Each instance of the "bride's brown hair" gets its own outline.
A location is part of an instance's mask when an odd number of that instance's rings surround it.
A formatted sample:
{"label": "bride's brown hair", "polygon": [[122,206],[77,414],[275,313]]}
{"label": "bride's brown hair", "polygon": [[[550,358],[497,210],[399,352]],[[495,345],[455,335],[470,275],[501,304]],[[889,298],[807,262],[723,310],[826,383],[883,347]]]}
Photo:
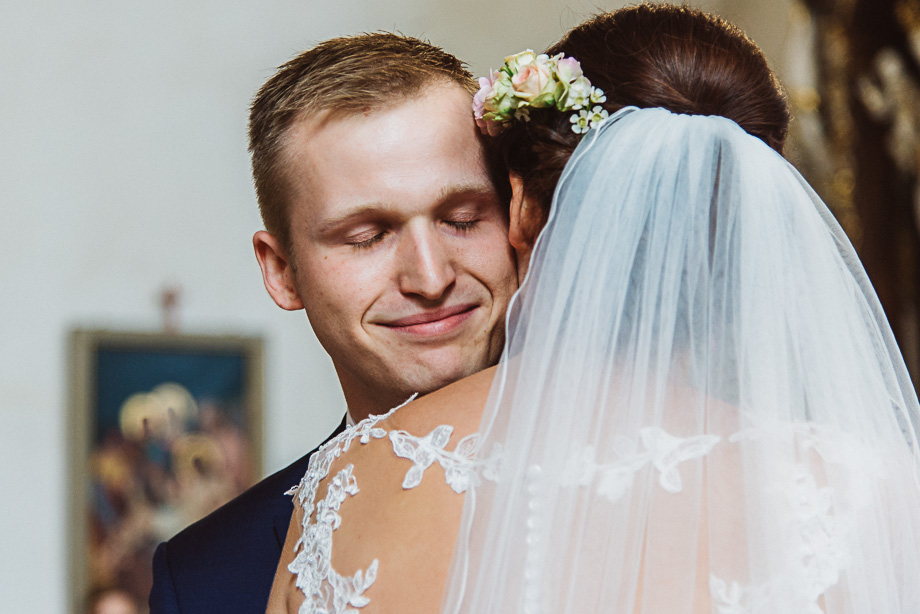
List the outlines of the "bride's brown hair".
{"label": "bride's brown hair", "polygon": [[[560,53],[578,60],[591,83],[605,92],[607,99],[603,105],[611,114],[626,106],[665,108],[676,113],[700,115],[719,115],[733,120],[749,133],[758,137],[778,152],[782,153],[790,117],[785,95],[759,48],[738,28],[719,18],[691,8],[665,4],[643,4],[599,15],[573,29],[545,52],[551,56]],[[496,174],[506,176],[509,170],[523,178],[525,194],[539,201],[546,215],[560,174],[581,137],[572,131],[569,114],[551,110],[533,109],[530,122],[515,121],[495,140]]]}

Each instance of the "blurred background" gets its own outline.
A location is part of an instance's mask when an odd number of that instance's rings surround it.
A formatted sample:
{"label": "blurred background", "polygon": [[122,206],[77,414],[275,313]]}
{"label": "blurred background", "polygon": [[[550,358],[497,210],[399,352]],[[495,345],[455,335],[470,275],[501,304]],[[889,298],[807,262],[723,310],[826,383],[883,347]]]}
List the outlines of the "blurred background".
{"label": "blurred background", "polygon": [[[333,3],[310,0],[202,0],[147,3],[100,0],[15,2],[4,0],[0,30],[0,438],[0,612],[86,612],[86,591],[93,588],[84,550],[93,546],[84,506],[93,480],[132,484],[123,459],[152,451],[188,461],[202,478],[229,448],[248,463],[210,481],[215,498],[288,464],[318,443],[338,424],[345,407],[333,370],[302,314],[279,311],[264,291],[249,239],[260,224],[250,179],[246,140],[247,107],[253,93],[278,65],[323,38],[383,28],[427,38],[468,61],[475,75],[484,74],[506,55],[528,47],[541,50],[590,14],[623,6],[621,1],[549,0],[343,0]],[[833,210],[862,255],[915,379],[920,368],[918,289],[920,279],[917,176],[920,163],[920,0],[702,0],[691,3],[737,23],[760,45],[787,88],[795,115],[788,154]],[[97,408],[86,387],[103,385],[73,352],[74,329],[242,338],[257,356],[222,393],[194,399],[195,382],[145,382],[120,406],[127,417],[159,410],[164,417],[156,434],[111,417],[115,435],[88,436]],[[214,411],[216,398],[225,398],[238,414],[260,410],[236,421]],[[166,501],[183,483],[178,467],[173,476],[159,477]],[[157,529],[166,536],[182,523],[172,518]],[[111,571],[99,584],[119,581]],[[166,450],[182,437],[193,441]]]}

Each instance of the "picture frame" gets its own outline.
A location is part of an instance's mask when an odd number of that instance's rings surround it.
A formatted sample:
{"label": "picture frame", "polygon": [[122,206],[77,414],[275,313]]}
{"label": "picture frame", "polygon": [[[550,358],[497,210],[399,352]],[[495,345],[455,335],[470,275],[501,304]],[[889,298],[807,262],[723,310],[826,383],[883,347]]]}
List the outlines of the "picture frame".
{"label": "picture frame", "polygon": [[69,335],[70,403],[68,420],[69,524],[69,561],[70,609],[75,614],[87,611],[87,604],[104,592],[118,592],[144,612],[152,580],[152,557],[156,545],[245,490],[262,476],[264,365],[264,342],[257,336],[162,333],[75,329]]}

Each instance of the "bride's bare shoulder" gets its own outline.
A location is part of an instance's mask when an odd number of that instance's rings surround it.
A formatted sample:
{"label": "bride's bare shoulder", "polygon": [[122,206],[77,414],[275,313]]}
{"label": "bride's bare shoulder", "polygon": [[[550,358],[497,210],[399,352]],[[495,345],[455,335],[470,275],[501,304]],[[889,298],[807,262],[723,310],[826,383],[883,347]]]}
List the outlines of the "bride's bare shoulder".
{"label": "bride's bare shoulder", "polygon": [[415,400],[388,417],[382,426],[388,430],[402,430],[415,434],[427,434],[439,425],[448,424],[454,427],[454,438],[464,436],[477,430],[480,423],[483,408],[487,399],[496,368],[491,367],[428,394]]}

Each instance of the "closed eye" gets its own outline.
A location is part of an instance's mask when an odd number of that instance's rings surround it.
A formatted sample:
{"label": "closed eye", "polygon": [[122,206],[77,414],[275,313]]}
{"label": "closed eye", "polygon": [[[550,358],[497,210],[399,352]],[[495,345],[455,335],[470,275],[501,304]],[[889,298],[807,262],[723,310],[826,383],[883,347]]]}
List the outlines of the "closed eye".
{"label": "closed eye", "polygon": [[451,221],[449,220],[444,222],[455,229],[462,231],[467,231],[471,230],[475,227],[479,220],[467,221]]}
{"label": "closed eye", "polygon": [[380,232],[366,239],[358,241],[352,241],[348,242],[348,245],[356,249],[365,249],[369,248],[373,246],[384,239],[386,232]]}

